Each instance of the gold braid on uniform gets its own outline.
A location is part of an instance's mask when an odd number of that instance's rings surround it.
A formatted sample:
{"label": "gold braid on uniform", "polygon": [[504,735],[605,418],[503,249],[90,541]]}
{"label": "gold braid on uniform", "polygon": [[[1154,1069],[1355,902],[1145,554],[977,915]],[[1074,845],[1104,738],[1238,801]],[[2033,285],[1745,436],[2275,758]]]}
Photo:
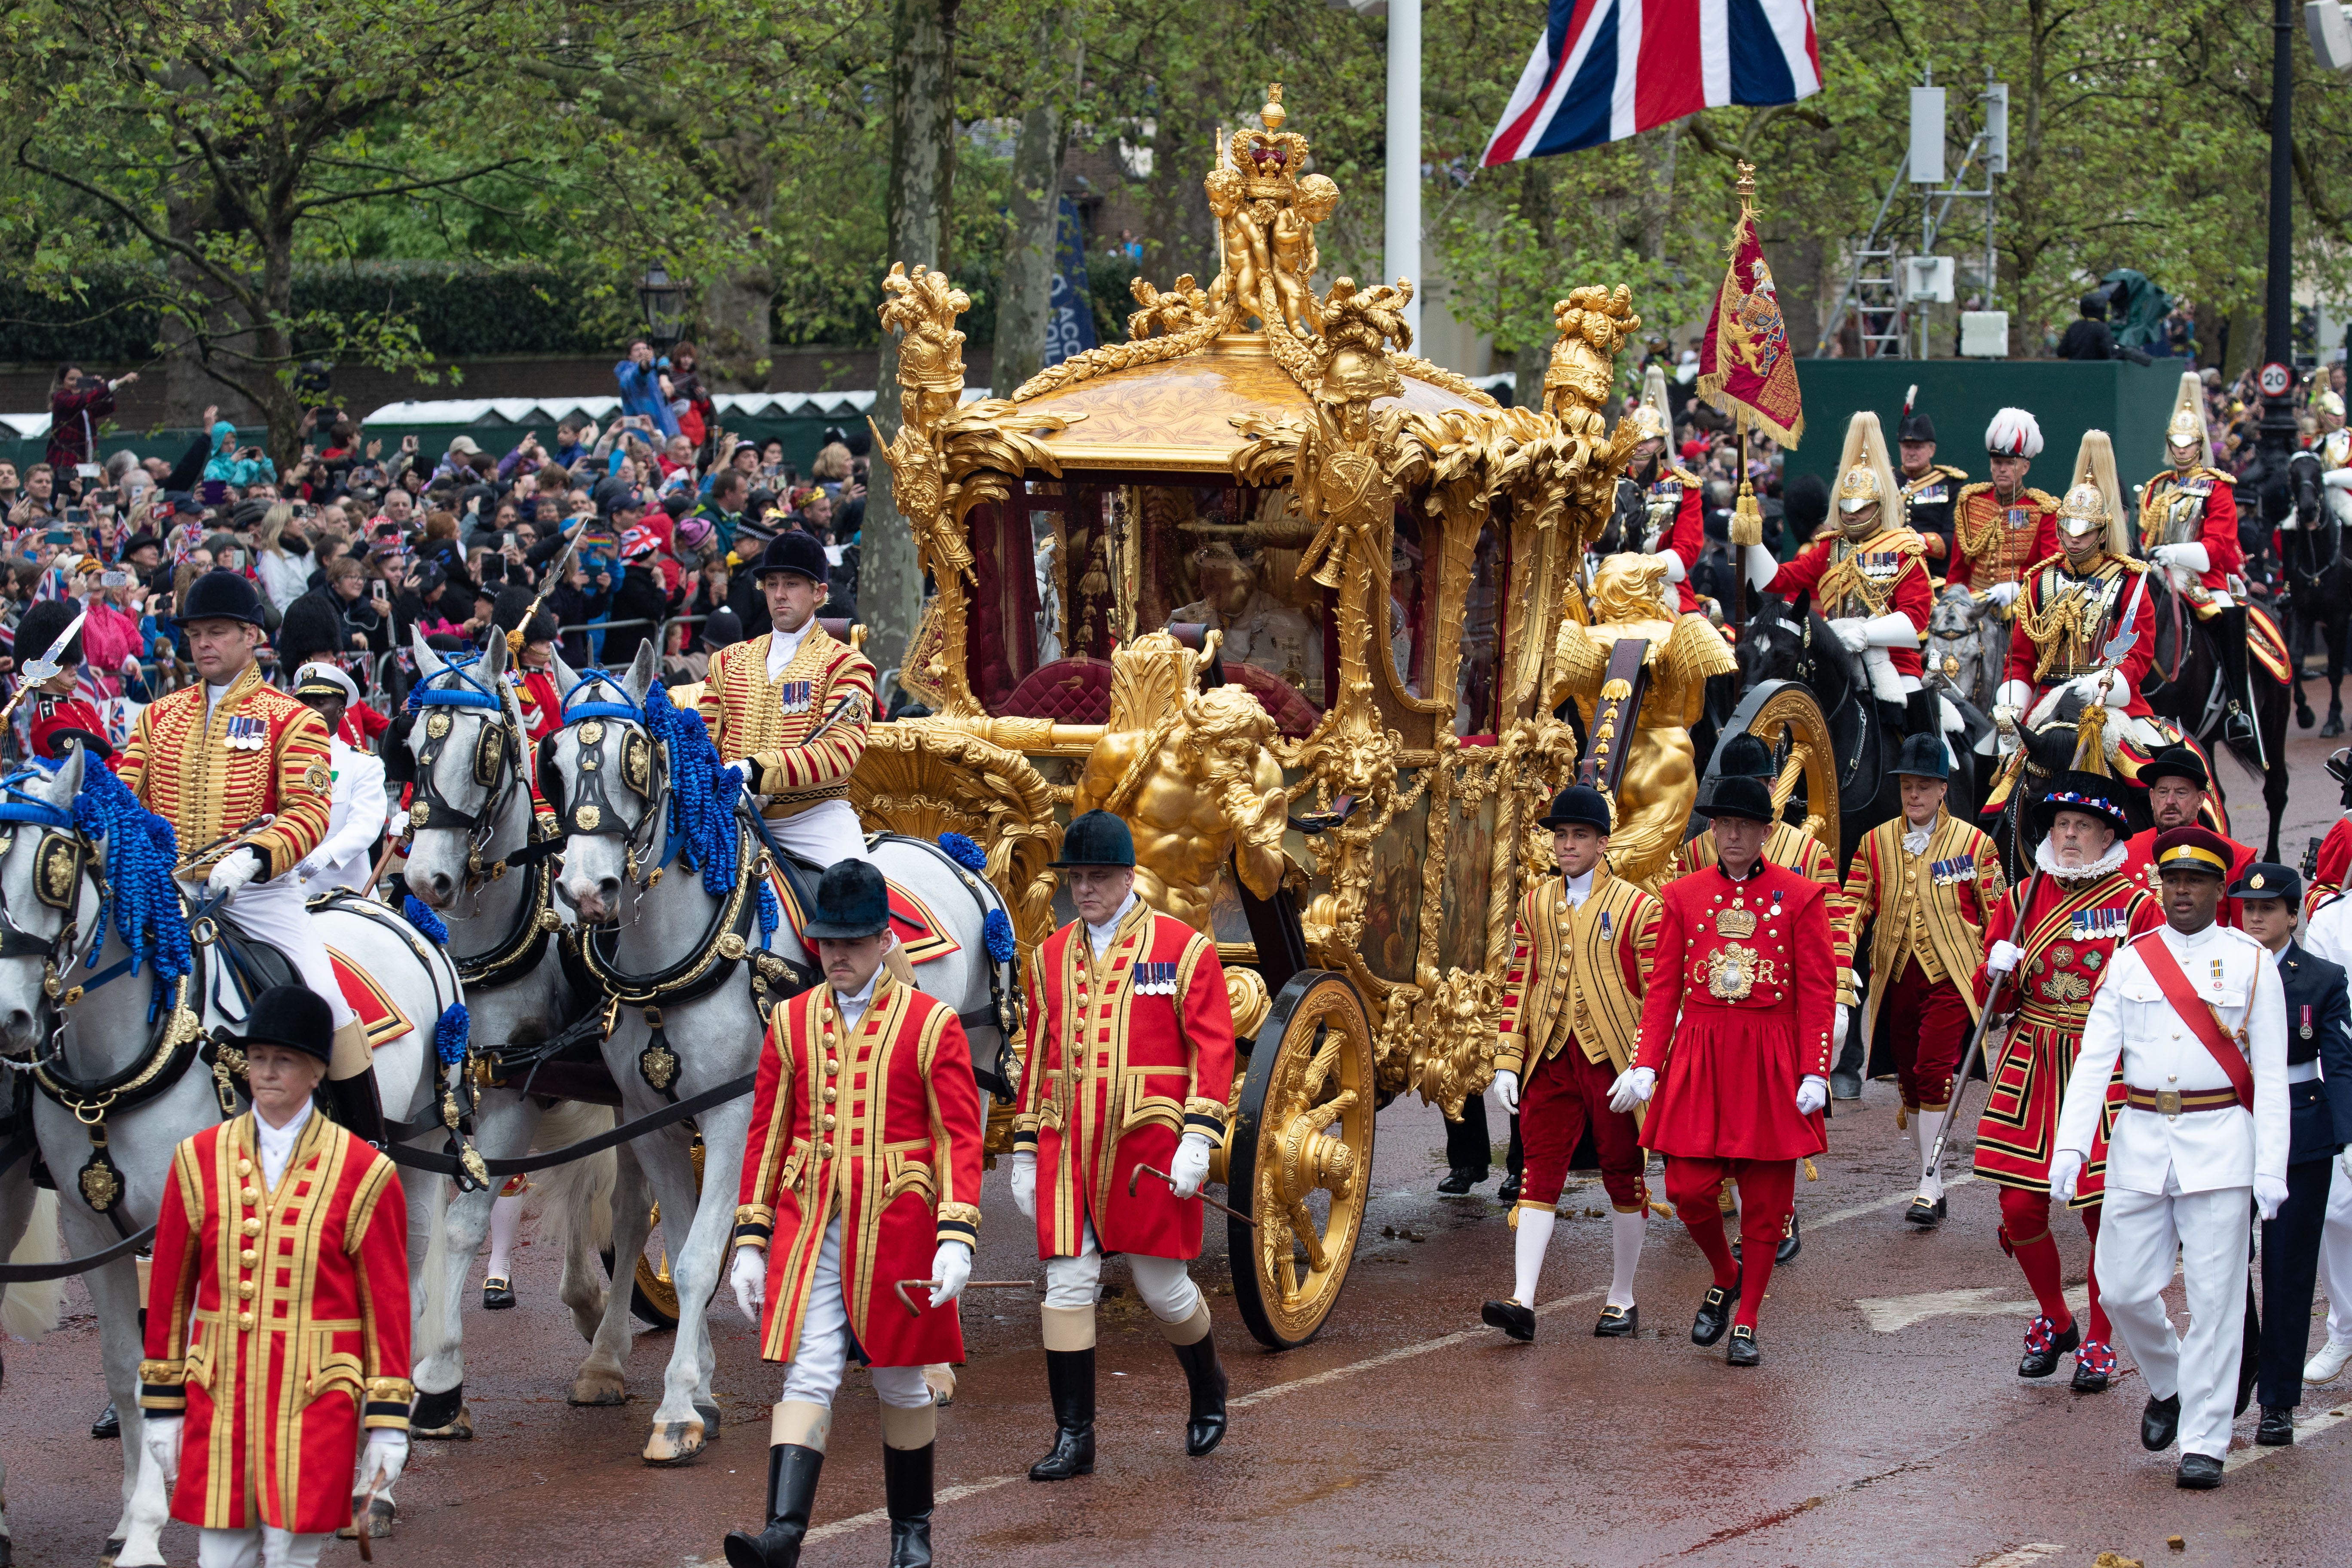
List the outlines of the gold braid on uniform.
{"label": "gold braid on uniform", "polygon": [[2069,668],[2081,665],[2082,656],[2105,617],[2104,578],[2087,580],[2102,592],[2086,592],[2074,584],[2053,595],[2046,607],[2038,607],[2031,592],[2020,595],[2013,609],[2017,626],[2032,641],[2037,651],[2035,679],[2038,683],[2057,659],[2062,649],[2067,653]]}
{"label": "gold braid on uniform", "polygon": [[1991,542],[2003,521],[2004,509],[1994,495],[1995,508],[1974,531],[1970,531],[1966,504],[1975,494],[1990,492],[1991,486],[1966,485],[1954,508],[1955,527],[1964,554],[1972,560],[1981,555]]}

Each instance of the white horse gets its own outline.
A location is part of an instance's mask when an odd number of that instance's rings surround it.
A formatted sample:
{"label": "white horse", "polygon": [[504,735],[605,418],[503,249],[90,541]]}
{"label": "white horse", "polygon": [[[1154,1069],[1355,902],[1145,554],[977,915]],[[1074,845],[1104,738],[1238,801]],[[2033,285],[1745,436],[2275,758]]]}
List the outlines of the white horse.
{"label": "white horse", "polygon": [[[0,1105],[0,1258],[17,1266],[48,1264],[58,1259],[56,1195],[39,1191],[33,1179],[30,1152],[14,1153],[19,1134]],[[63,1293],[60,1280],[0,1285],[0,1331],[20,1339],[35,1342],[57,1326]],[[0,1568],[8,1568],[12,1561],[11,1535],[6,1516],[5,1455],[0,1455]],[[0,1096],[11,1086],[0,1078]],[[5,1369],[0,1369],[0,1384],[5,1384]]]}
{"label": "white horse", "polygon": [[[541,786],[570,834],[561,889],[588,924],[617,927],[591,946],[590,960],[623,1002],[604,1054],[632,1119],[739,1079],[748,1087],[695,1117],[707,1157],[698,1184],[689,1159],[690,1131],[678,1123],[639,1139],[636,1150],[660,1204],[680,1309],[677,1338],[644,1458],[660,1466],[689,1461],[718,1434],[707,1306],[725,1271],[751,1103],[749,1087],[767,1027],[750,982],[759,973],[771,1002],[814,981],[816,967],[786,926],[761,932],[758,888],[768,853],[740,786],[727,780],[699,718],[670,709],[666,694],[654,693],[654,649],[646,644],[625,677],[557,668],[565,726],[549,740],[552,766],[541,769]],[[1010,924],[991,885],[937,848],[913,840],[884,839],[872,851],[886,875],[928,905],[959,949],[917,969],[920,987],[955,1006],[992,1064],[1000,1035],[985,1022],[1010,1015]],[[615,1206],[615,1255],[629,1259],[645,1243],[646,1210]],[[648,721],[671,725],[683,758],[652,734]],[[991,958],[991,930],[1004,958]],[[726,955],[764,952],[751,963]]]}
{"label": "white horse", "polygon": [[[1948,584],[1932,605],[1924,651],[1928,681],[1989,714],[1993,703],[2010,643],[2010,625],[1989,602],[1978,600],[1965,586]],[[1951,714],[1947,713],[1946,728],[1953,728]]]}
{"label": "white horse", "polygon": [[[70,1258],[97,1253],[153,1224],[177,1143],[224,1119],[215,1076],[196,1060],[205,1033],[237,1030],[245,1015],[219,954],[195,944],[196,967],[150,1016],[155,971],[152,958],[133,973],[120,927],[131,847],[109,841],[132,830],[128,825],[94,840],[73,825],[87,763],[77,748],[59,765],[29,767],[0,784],[0,1047],[24,1070],[38,1066],[32,1118],[44,1162],[58,1181],[64,1244]],[[395,914],[341,904],[313,910],[325,943],[370,974],[413,1026],[375,1049],[375,1079],[387,1117],[409,1121],[430,1110],[440,1080],[434,1036],[444,1011],[461,997],[454,966]],[[109,1539],[103,1559],[111,1562],[136,1521],[146,1544],[161,1519],[133,1519],[141,1444],[139,1286],[134,1262],[128,1255],[84,1275],[99,1317],[105,1377],[122,1425],[124,1513]],[[442,1183],[406,1181],[412,1289],[425,1268],[442,1199]],[[94,803],[121,788],[110,776],[92,781]],[[94,1103],[136,1078],[102,1108]],[[161,1558],[125,1552],[126,1563]]]}
{"label": "white horse", "polygon": [[[542,853],[517,870],[509,862],[536,847],[522,715],[505,675],[506,643],[497,637],[478,663],[453,666],[417,636],[420,695],[417,715],[396,740],[416,784],[404,878],[411,893],[444,920],[448,951],[464,979],[476,1050],[527,1047],[560,1037],[600,1001],[576,991],[563,964],[551,889],[557,864]],[[645,1208],[645,1181],[625,1148],[555,1167],[549,1213],[565,1215],[565,1264],[560,1294],[591,1348],[568,1394],[572,1405],[614,1405],[625,1399],[623,1365],[630,1345],[628,1258],[615,1256],[620,1289],[607,1293],[596,1248],[605,1229],[598,1204],[582,1200],[582,1191],[613,1191],[614,1201]],[[447,1258],[434,1300],[421,1303],[413,1374],[418,1392],[415,1436],[470,1439],[472,1422],[463,1402],[462,1307],[499,1184],[461,1194],[449,1202],[443,1235]],[[542,1113],[540,1100],[512,1084],[474,1091],[474,1146],[488,1159],[520,1159],[535,1142],[551,1151],[611,1127],[610,1108],[574,1102]]]}

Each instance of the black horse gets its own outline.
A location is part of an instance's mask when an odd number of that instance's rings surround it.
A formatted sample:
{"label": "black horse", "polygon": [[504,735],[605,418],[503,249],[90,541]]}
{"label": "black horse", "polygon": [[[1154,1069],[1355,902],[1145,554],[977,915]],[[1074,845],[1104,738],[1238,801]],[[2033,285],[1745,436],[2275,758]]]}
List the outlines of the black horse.
{"label": "black horse", "polygon": [[[2020,769],[2000,810],[1978,822],[1979,826],[1995,840],[2002,854],[2004,869],[2013,885],[2032,874],[2033,844],[2027,836],[2027,806],[2048,791],[2056,776],[2074,769],[2080,744],[2078,723],[2087,701],[2079,692],[2069,690],[2060,698],[2053,713],[2037,727],[2024,731],[2021,763],[2005,754],[2001,766]],[[2117,790],[2134,835],[2152,825],[2145,790],[2117,782]]]}
{"label": "black horse", "polygon": [[2315,712],[2304,696],[2302,659],[2315,632],[2325,650],[2330,700],[2321,736],[2333,739],[2345,733],[2341,688],[2347,663],[2352,661],[2352,555],[2347,555],[2347,531],[2329,504],[2321,478],[2323,464],[2315,452],[2300,449],[2289,462],[2292,510],[2280,523],[2279,536],[2288,592],[2287,637],[2295,673],[2294,705],[2297,723],[2305,730],[2314,726]]}
{"label": "black horse", "polygon": [[2141,609],[2141,626],[2155,632],[2155,667],[2142,689],[2151,709],[2196,740],[2213,762],[2212,788],[2216,798],[2227,802],[2217,763],[2225,750],[2262,783],[2262,797],[2268,812],[2267,859],[2278,859],[2280,826],[2290,789],[2284,748],[2291,689],[2249,650],[2248,664],[2252,691],[2253,731],[2252,737],[2224,740],[2228,687],[2213,635],[2200,623],[2183,598],[2173,592],[2162,569],[2151,567],[2146,577],[2147,603]]}
{"label": "black horse", "polygon": [[[1827,721],[1832,743],[1841,816],[1840,845],[1850,848],[1872,828],[1900,813],[1899,784],[1892,766],[1903,738],[1900,720],[1889,722],[1890,709],[1874,700],[1862,657],[1847,649],[1811,605],[1809,593],[1791,603],[1764,595],[1742,631],[1738,649],[1739,689],[1743,694],[1766,680],[1792,680],[1811,689]],[[1974,755],[1961,745],[1953,745],[1949,800],[1954,815],[1969,816],[1976,798]]]}

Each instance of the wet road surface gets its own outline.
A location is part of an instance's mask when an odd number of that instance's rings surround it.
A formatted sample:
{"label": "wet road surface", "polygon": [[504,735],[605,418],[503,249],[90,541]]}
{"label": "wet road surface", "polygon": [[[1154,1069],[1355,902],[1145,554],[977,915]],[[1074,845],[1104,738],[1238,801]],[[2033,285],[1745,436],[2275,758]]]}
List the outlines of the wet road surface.
{"label": "wet road surface", "polygon": [[[1888,1082],[1838,1106],[1818,1183],[1799,1183],[1802,1255],[1772,1276],[1759,1370],[1735,1371],[1686,1338],[1707,1270],[1676,1222],[1654,1218],[1639,1279],[1642,1332],[1623,1342],[1591,1338],[1609,1267],[1607,1201],[1595,1180],[1572,1182],[1549,1258],[1537,1343],[1519,1346],[1478,1324],[1479,1301],[1511,1289],[1511,1245],[1492,1180],[1466,1199],[1438,1197],[1443,1129],[1433,1110],[1400,1100],[1379,1116],[1371,1211],[1343,1298],[1318,1340],[1283,1355],[1261,1352],[1234,1313],[1221,1226],[1199,1268],[1233,1384],[1233,1432],[1213,1456],[1186,1458],[1181,1374],[1115,1260],[1105,1270],[1096,1475],[1049,1487],[1024,1479],[1052,1435],[1033,1304],[1014,1291],[973,1292],[964,1314],[970,1360],[940,1426],[935,1539],[941,1563],[983,1564],[1261,1563],[1307,1555],[1318,1564],[1824,1564],[2086,1568],[2104,1551],[2157,1564],[2317,1564],[2352,1561],[2352,1378],[2307,1392],[2297,1447],[2252,1448],[2252,1415],[2240,1421],[2224,1488],[2200,1495],[2173,1488],[2174,1455],[2146,1455],[2136,1441],[2144,1388],[2129,1363],[2104,1394],[2014,1376],[2030,1292],[1995,1242],[1995,1188],[1969,1179],[1951,1187],[1949,1219],[1932,1234],[1902,1224],[1912,1179]],[[670,1337],[641,1334],[625,1406],[575,1410],[563,1394],[583,1349],[555,1294],[560,1254],[544,1242],[517,1252],[517,1311],[466,1314],[472,1444],[417,1444],[401,1489],[402,1523],[375,1551],[384,1566],[489,1563],[522,1568],[717,1563],[725,1530],[759,1521],[769,1405],[780,1382],[727,1297],[714,1310],[721,1438],[688,1468],[655,1471],[639,1461]],[[117,1512],[118,1448],[85,1435],[103,1399],[94,1325],[77,1285],[62,1329],[38,1346],[10,1345],[0,1427],[18,1563],[89,1564]],[[875,1399],[854,1371],[840,1400],[806,1564],[880,1563],[887,1556]],[[2337,812],[2318,742],[2299,735],[2282,853],[2292,863]],[[979,1279],[1040,1274],[999,1170],[986,1180]],[[2070,1286],[2080,1287],[2088,1254],[2079,1225],[2057,1224]],[[174,1524],[163,1539],[173,1563],[194,1562],[194,1531]],[[2224,780],[2242,804],[2252,786],[2227,763]],[[356,1548],[339,1542],[322,1561],[356,1563]]]}

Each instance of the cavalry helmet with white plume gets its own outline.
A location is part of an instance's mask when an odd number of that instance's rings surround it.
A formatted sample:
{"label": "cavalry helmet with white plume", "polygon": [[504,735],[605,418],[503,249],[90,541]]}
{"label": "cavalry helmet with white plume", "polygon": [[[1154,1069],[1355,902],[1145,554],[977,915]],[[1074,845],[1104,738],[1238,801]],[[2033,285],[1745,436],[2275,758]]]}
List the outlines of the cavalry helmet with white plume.
{"label": "cavalry helmet with white plume", "polygon": [[2183,371],[2174,407],[2164,431],[2168,457],[2177,447],[2194,447],[2193,463],[2210,468],[2215,460],[2204,405],[2204,388],[2198,372]]}
{"label": "cavalry helmet with white plume", "polygon": [[2043,438],[2035,416],[2022,408],[2004,407],[1996,413],[1986,432],[1986,445],[1989,455],[2021,457],[2030,459],[2040,455],[2043,447]]}
{"label": "cavalry helmet with white plume", "polygon": [[1641,439],[1671,440],[1670,409],[1665,372],[1662,363],[1654,362],[1645,369],[1641,400],[1629,413]]}
{"label": "cavalry helmet with white plume", "polygon": [[1900,494],[1876,413],[1865,410],[1851,416],[1839,464],[1836,497],[1842,529],[1849,518],[1875,502],[1880,510],[1864,526],[1864,531],[1874,531],[1898,520],[1894,508]]}
{"label": "cavalry helmet with white plume", "polygon": [[2128,557],[2130,551],[2121,489],[2110,438],[2106,432],[2094,429],[2084,432],[2074,468],[2073,479],[2057,511],[2056,525],[2062,536],[2078,539],[2096,531],[2103,536],[2105,549],[2111,554]]}

